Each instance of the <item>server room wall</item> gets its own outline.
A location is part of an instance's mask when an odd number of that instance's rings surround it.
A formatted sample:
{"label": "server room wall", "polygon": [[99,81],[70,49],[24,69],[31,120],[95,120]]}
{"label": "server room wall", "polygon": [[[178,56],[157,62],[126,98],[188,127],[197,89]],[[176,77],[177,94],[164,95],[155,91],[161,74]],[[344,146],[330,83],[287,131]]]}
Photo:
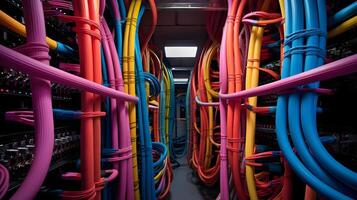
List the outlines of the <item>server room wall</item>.
{"label": "server room wall", "polygon": [[170,199],[220,199],[224,200],[265,199],[282,200],[297,199],[315,200],[322,199],[357,199],[357,129],[354,115],[357,111],[357,60],[356,49],[357,2],[328,0],[189,0],[2,0],[0,7],[0,199],[23,200],[41,199],[95,200]]}

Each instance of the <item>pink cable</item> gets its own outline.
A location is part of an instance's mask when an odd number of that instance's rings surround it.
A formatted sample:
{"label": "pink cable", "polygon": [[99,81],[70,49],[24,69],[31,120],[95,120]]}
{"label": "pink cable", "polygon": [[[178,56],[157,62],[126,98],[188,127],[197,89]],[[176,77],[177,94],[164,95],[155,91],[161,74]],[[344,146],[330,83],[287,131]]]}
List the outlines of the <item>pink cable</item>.
{"label": "pink cable", "polygon": [[22,54],[17,52],[2,45],[0,45],[0,58],[1,62],[0,65],[7,68],[11,68],[15,70],[21,71],[30,75],[35,76],[74,88],[84,91],[90,92],[104,96],[114,98],[119,100],[123,103],[122,101],[138,102],[138,98],[134,96],[129,95],[123,92],[114,90],[104,86],[85,79],[71,74],[55,68],[48,65],[40,62]]}
{"label": "pink cable", "polygon": [[[35,76],[30,76],[31,89],[32,93],[32,102],[34,111],[35,123],[35,156],[30,169],[25,179],[22,183],[20,187],[10,199],[19,200],[33,199],[39,190],[47,174],[48,169],[50,165],[54,143],[54,129],[52,109],[52,105],[51,86],[50,82],[39,77]],[[45,25],[42,4],[41,0],[23,0],[24,16],[26,23],[27,43],[25,46],[25,54],[37,59],[45,65],[49,65],[48,47],[46,43],[46,38]]]}
{"label": "pink cable", "polygon": [[254,88],[235,93],[227,94],[219,93],[220,99],[240,99],[255,96],[269,95],[272,94],[302,85],[318,81],[321,81],[345,75],[351,74],[357,71],[356,63],[357,61],[357,54],[350,56],[331,63],[326,64],[316,68],[293,76],[277,81]]}

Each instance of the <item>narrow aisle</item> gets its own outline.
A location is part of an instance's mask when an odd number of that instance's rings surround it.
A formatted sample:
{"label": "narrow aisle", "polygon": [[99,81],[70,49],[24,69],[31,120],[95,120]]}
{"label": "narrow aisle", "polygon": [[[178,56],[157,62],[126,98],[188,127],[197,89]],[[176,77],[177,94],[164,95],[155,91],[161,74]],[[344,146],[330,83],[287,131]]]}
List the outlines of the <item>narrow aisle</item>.
{"label": "narrow aisle", "polygon": [[181,165],[173,170],[174,172],[174,178],[172,184],[170,198],[172,200],[212,200],[216,198],[219,192],[218,185],[213,186],[209,187],[201,184],[199,180],[195,175],[192,169],[188,165],[186,156],[178,160]]}

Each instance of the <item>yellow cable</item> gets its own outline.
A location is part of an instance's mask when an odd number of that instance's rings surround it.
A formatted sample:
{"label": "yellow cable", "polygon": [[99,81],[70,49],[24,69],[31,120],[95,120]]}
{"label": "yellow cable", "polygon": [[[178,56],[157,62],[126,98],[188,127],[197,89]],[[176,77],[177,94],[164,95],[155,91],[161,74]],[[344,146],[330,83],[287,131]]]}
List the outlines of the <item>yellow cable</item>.
{"label": "yellow cable", "polygon": [[[254,50],[255,42],[257,35],[257,27],[253,26],[252,29],[250,37],[248,53],[248,57],[246,73],[246,89],[252,88],[251,87],[252,71],[252,67],[250,66],[253,66],[252,58],[254,57]],[[248,156],[253,154],[254,146],[254,133],[252,133],[253,128],[251,127],[254,126],[253,122],[251,119],[253,116],[250,111],[247,111],[246,128],[246,132],[245,153],[245,157],[249,157]],[[258,199],[256,191],[254,175],[254,168],[248,165],[246,165],[246,178],[248,190],[250,198],[254,200]],[[250,100],[252,98],[249,98],[248,101]]]}
{"label": "yellow cable", "polygon": [[[211,86],[210,79],[209,74],[210,76],[211,62],[216,53],[219,46],[218,43],[213,43],[204,55],[202,64],[204,72],[203,75],[206,92],[207,100],[209,102],[213,102],[213,97],[217,98],[218,96],[218,92],[214,91]],[[213,129],[214,123],[213,125],[214,120],[213,113],[213,107],[209,105],[208,110],[208,136],[206,139],[206,143],[205,162],[205,167],[208,169],[211,163],[212,155],[211,157],[212,151],[212,144],[216,145],[218,144],[213,141]]]}
{"label": "yellow cable", "polygon": [[[150,73],[150,53],[148,49],[148,48],[144,50],[143,60],[144,58],[145,60],[145,62],[144,71]],[[147,82],[145,82],[146,93],[149,98],[150,95],[150,84]]]}
{"label": "yellow cable", "polygon": [[166,129],[165,138],[165,142],[168,149],[169,147],[169,132],[168,134],[169,128],[169,116],[170,106],[167,105],[170,105],[170,96],[171,92],[170,83],[169,75],[166,67],[163,63],[162,65],[162,69],[163,71],[162,78],[164,79],[165,87],[165,96],[166,94],[165,101],[165,131]]}
{"label": "yellow cable", "polygon": [[[250,40],[249,44],[248,57],[246,77],[246,89],[254,88],[258,86],[259,78],[260,56],[261,52],[262,40],[264,29],[263,27],[257,27],[253,26]],[[255,132],[256,116],[255,112],[247,111],[246,130],[245,155],[246,158],[254,154],[255,136]],[[257,200],[258,198],[255,182],[254,167],[246,164],[246,178],[248,190],[249,195],[251,200]],[[248,98],[248,103],[253,106],[257,106],[257,97]],[[262,8],[263,12],[267,10],[271,0],[266,0],[263,4]]]}
{"label": "yellow cable", "polygon": [[[13,18],[1,10],[0,11],[0,25],[7,27],[10,30],[24,37],[26,37],[26,30],[25,25],[24,25]],[[57,42],[54,40],[48,37],[46,37],[46,42],[51,50],[56,50],[57,48]]]}
{"label": "yellow cable", "polygon": [[219,44],[217,43],[213,43],[207,52],[207,58],[202,60],[204,61],[203,66],[205,67],[204,74],[204,81],[206,89],[213,97],[218,98],[218,92],[213,90],[210,83],[210,79],[209,75],[211,63],[212,58],[216,55]]}
{"label": "yellow cable", "polygon": [[150,105],[159,106],[159,102],[156,101],[156,100],[153,100],[149,101],[149,103]]}
{"label": "yellow cable", "polygon": [[[128,75],[129,68],[128,63],[128,58],[129,54],[128,49],[129,37],[130,31],[131,21],[126,21],[124,34],[123,45],[123,73],[124,87],[124,91],[129,94]],[[127,18],[131,19],[132,17],[134,7],[134,3],[131,3],[128,11]]]}
{"label": "yellow cable", "polygon": [[328,32],[328,37],[329,39],[339,35],[357,26],[357,16],[355,16],[344,22],[335,28]]}
{"label": "yellow cable", "polygon": [[281,14],[284,20],[283,27],[285,31],[285,23],[286,25],[285,20],[285,9],[284,0],[279,0],[280,10],[281,10]]}
{"label": "yellow cable", "polygon": [[[141,4],[141,0],[134,0],[130,4],[125,28],[123,46],[123,68],[124,88],[125,92],[135,96],[136,95],[135,84],[135,46],[136,28],[136,24]],[[133,165],[134,187],[134,194],[136,200],[140,200],[139,176],[138,175],[137,150],[137,146],[136,121],[136,104],[129,103],[128,107],[129,115],[131,140],[133,157]]]}

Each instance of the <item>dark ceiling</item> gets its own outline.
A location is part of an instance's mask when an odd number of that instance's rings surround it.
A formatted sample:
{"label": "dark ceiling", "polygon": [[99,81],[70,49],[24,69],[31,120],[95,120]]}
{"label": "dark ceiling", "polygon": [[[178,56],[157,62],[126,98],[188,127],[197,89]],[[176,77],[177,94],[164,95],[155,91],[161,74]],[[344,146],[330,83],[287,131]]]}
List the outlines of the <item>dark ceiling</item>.
{"label": "dark ceiling", "polygon": [[[180,0],[157,0],[156,2],[158,9],[158,24],[152,39],[152,43],[159,46],[162,50],[166,46],[198,46],[198,52],[196,56],[198,56],[203,44],[208,38],[206,30],[205,17],[206,13],[210,10],[225,9],[225,8],[213,7],[209,0],[192,0],[188,1]],[[196,58],[168,58],[172,68],[176,68],[173,71],[175,78],[188,78],[191,70],[193,67]],[[151,22],[151,11],[145,13],[143,22],[144,30],[150,26]]]}

